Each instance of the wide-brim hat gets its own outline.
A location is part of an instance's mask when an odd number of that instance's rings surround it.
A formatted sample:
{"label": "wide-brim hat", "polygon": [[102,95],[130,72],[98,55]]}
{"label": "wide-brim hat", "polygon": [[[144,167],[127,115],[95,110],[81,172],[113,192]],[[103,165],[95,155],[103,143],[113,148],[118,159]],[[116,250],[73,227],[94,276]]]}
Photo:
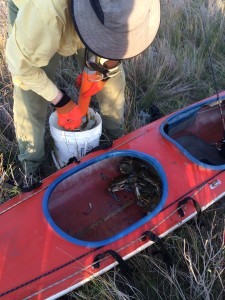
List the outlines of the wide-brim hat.
{"label": "wide-brim hat", "polygon": [[85,46],[89,48],[91,51],[99,56],[112,59],[125,59],[133,57],[144,51],[152,42],[155,37],[159,27],[160,19],[160,0],[72,0],[72,16],[76,30]]}

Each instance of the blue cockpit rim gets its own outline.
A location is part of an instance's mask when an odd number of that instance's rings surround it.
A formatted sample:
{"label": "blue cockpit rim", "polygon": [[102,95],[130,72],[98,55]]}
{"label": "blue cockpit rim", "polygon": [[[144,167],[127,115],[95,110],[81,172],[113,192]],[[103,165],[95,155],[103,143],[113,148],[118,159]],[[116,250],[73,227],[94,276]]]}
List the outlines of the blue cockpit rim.
{"label": "blue cockpit rim", "polygon": [[[201,166],[201,167],[213,170],[221,170],[225,169],[225,164],[221,165],[212,165],[202,162],[197,159],[192,155],[179,143],[173,139],[165,132],[165,128],[169,125],[173,124],[177,122],[177,123],[186,118],[190,112],[194,113],[198,111],[204,106],[218,101],[217,97],[214,97],[203,100],[199,103],[196,103],[173,114],[164,121],[161,124],[159,129],[162,136],[173,144],[191,161],[197,165]],[[225,100],[225,95],[220,97],[220,100]]]}
{"label": "blue cockpit rim", "polygon": [[[115,151],[111,151],[91,159],[83,163],[72,168],[61,175],[55,180],[52,183],[45,192],[42,205],[44,215],[47,221],[53,229],[56,232],[63,238],[72,243],[81,246],[94,248],[104,246],[114,242],[120,239],[129,234],[146,223],[159,213],[162,209],[165,203],[168,196],[168,184],[167,180],[166,175],[160,163],[153,157],[142,152],[137,151],[133,150],[117,150]],[[50,214],[48,207],[48,203],[51,195],[57,185],[70,176],[87,167],[108,158],[116,157],[119,156],[128,156],[138,158],[144,160],[154,167],[158,174],[156,174],[160,177],[162,184],[162,194],[161,199],[158,204],[156,208],[150,213],[145,216],[141,219],[115,235],[103,240],[99,241],[90,241],[80,240],[73,237],[63,231],[53,220]]]}

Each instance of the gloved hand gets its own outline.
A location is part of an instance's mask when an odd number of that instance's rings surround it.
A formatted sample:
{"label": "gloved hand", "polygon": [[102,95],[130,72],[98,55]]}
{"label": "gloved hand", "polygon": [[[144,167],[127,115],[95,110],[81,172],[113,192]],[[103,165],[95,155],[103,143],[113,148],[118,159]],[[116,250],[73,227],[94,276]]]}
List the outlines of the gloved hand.
{"label": "gloved hand", "polygon": [[58,125],[62,127],[67,130],[74,130],[80,127],[82,120],[82,114],[79,108],[63,90],[61,90],[63,94],[63,96],[61,100],[55,105],[52,105],[55,107],[58,118]]}

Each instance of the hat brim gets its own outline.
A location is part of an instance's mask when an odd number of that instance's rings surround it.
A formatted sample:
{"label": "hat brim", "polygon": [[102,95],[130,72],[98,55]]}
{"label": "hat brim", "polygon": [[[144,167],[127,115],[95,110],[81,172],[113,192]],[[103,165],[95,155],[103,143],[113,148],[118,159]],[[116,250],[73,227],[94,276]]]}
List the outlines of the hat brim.
{"label": "hat brim", "polygon": [[72,3],[72,11],[73,21],[78,34],[83,42],[91,51],[99,56],[110,59],[127,59],[136,56],[142,52],[151,44],[155,37],[159,27],[160,19],[160,4],[159,0],[152,0],[151,7],[145,21],[135,30],[128,32],[116,32],[111,30],[102,24],[92,8],[89,0],[74,0]]}

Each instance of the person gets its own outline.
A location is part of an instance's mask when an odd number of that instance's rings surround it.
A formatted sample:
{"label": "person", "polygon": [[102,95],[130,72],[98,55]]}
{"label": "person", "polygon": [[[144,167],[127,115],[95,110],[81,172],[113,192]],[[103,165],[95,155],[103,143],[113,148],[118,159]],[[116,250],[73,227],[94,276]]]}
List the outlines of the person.
{"label": "person", "polygon": [[45,156],[44,138],[48,104],[51,103],[55,108],[63,127],[72,130],[80,126],[81,122],[81,114],[77,105],[64,91],[59,89],[54,82],[54,77],[62,56],[78,55],[78,59],[83,59],[83,63],[89,67],[101,67],[96,71],[101,73],[101,69],[107,70],[106,77],[101,77],[106,81],[103,89],[96,94],[105,132],[113,140],[123,135],[124,111],[125,98],[124,94],[125,84],[125,74],[120,60],[132,58],[145,50],[152,42],[158,30],[160,21],[160,0],[154,0],[44,0],[8,0],[8,12],[9,34],[6,46],[6,58],[9,70],[11,73],[14,86],[13,96],[14,102],[13,107],[15,131],[19,149],[18,158],[22,165],[26,175],[24,190],[36,187],[35,174],[43,161]]}

